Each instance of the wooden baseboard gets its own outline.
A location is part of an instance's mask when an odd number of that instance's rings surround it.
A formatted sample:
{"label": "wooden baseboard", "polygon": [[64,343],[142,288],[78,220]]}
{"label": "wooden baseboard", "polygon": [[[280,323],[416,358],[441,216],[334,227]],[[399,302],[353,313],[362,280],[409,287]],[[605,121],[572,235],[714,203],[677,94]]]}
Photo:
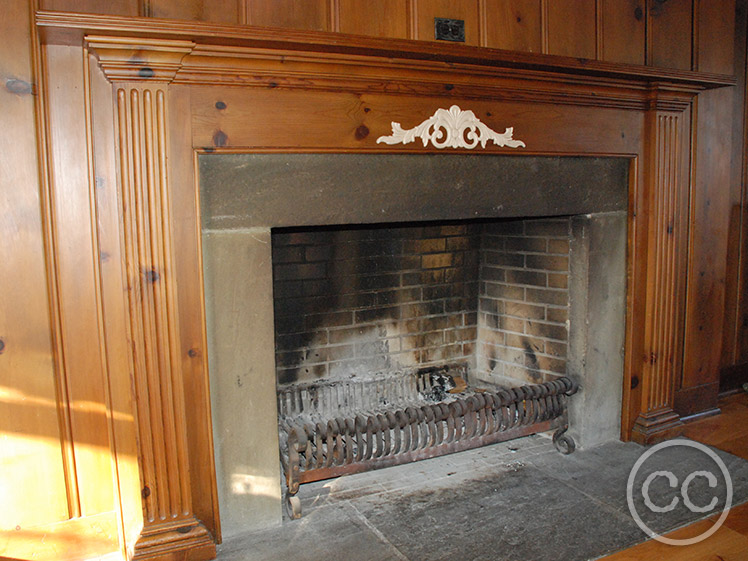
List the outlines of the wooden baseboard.
{"label": "wooden baseboard", "polygon": [[674,407],[675,411],[683,418],[692,418],[697,415],[711,411],[717,408],[719,389],[718,381],[712,383],[679,389],[675,392]]}
{"label": "wooden baseboard", "polygon": [[748,363],[743,363],[739,364],[733,365],[721,369],[720,374],[719,392],[722,394],[742,390],[743,385],[748,383]]}

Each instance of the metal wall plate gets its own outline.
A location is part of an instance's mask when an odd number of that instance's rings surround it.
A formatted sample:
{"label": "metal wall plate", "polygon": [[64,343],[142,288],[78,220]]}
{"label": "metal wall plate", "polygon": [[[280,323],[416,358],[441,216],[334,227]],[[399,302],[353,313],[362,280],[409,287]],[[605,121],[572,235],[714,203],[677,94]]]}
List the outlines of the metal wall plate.
{"label": "metal wall plate", "polygon": [[465,24],[464,20],[443,18],[434,18],[435,34],[435,39],[459,42],[465,42]]}

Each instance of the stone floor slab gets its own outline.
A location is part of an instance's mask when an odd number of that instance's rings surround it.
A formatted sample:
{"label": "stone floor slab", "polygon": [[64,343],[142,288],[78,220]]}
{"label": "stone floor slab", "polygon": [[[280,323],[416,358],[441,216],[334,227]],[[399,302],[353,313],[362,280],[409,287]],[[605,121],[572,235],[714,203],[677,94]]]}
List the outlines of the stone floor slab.
{"label": "stone floor slab", "polygon": [[[626,498],[626,484],[632,467],[646,449],[632,443],[614,442],[565,456],[557,452],[548,438],[534,436],[434,459],[302,485],[299,494],[305,514],[300,520],[286,520],[281,527],[231,538],[219,547],[218,561],[263,561],[273,559],[293,561],[381,560],[418,561],[458,560],[463,561],[584,561],[643,542],[647,537],[631,518]],[[645,462],[638,481],[655,471],[671,470],[681,482],[691,472],[710,468],[708,458],[694,449],[671,448]],[[667,517],[645,511],[641,495],[634,502],[644,521],[658,533],[707,516],[680,509]],[[717,451],[729,470],[734,488],[734,505],[748,500],[748,461]],[[694,481],[690,496],[695,504],[706,504],[720,489],[710,488],[705,477]],[[652,502],[665,505],[674,496],[666,478],[658,477],[650,487]]]}

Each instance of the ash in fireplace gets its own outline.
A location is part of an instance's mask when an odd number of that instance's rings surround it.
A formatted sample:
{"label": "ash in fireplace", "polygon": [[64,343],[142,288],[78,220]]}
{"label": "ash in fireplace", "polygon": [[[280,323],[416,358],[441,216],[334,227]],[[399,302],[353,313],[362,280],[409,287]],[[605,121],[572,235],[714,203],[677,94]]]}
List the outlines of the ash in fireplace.
{"label": "ash in fireplace", "polygon": [[456,388],[456,384],[453,376],[435,369],[431,371],[419,371],[419,375],[429,378],[431,388],[419,392],[422,397],[429,401],[438,402],[445,401],[450,391]]}

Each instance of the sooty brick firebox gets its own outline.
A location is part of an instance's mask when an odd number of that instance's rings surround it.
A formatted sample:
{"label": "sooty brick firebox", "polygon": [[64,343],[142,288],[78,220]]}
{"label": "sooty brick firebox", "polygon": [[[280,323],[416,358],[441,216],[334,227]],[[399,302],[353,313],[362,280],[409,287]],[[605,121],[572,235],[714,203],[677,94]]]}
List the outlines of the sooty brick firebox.
{"label": "sooty brick firebox", "polygon": [[450,363],[467,363],[472,377],[497,383],[542,382],[567,373],[569,281],[570,217],[545,219],[456,222],[415,225],[384,225],[350,228],[282,229],[272,234],[277,384],[281,385],[354,376],[363,372],[384,372],[408,368],[422,368]]}

